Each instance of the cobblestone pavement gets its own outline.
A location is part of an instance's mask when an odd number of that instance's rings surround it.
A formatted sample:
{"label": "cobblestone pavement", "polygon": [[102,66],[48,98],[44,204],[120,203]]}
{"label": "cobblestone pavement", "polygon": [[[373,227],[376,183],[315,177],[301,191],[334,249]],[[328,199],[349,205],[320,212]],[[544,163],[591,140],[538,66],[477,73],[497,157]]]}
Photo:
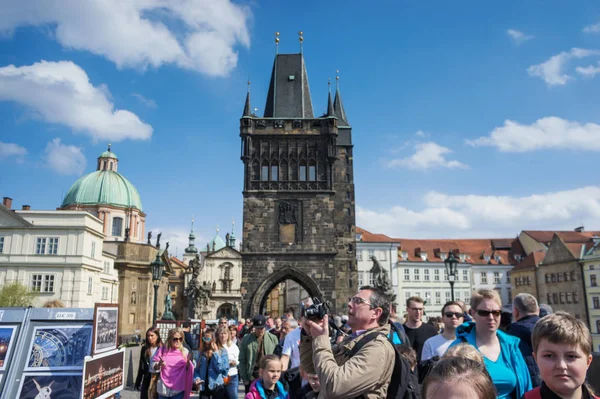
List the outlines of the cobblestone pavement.
{"label": "cobblestone pavement", "polygon": [[[139,399],[140,395],[139,396],[139,392],[133,390],[133,388],[126,388],[125,390],[121,392],[121,399]],[[240,384],[240,388],[238,391],[238,397],[239,399],[243,399],[244,397],[244,386]],[[193,393],[191,397],[191,398],[196,399],[200,398],[199,397],[197,393],[195,394]]]}

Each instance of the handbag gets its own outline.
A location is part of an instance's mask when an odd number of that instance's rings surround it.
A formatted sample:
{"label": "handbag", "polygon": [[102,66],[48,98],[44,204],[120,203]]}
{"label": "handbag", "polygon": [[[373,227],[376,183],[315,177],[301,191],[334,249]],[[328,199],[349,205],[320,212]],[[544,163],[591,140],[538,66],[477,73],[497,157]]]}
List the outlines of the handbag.
{"label": "handbag", "polygon": [[231,379],[229,375],[223,378],[224,384],[224,385],[228,385]]}
{"label": "handbag", "polygon": [[148,390],[148,398],[151,399],[158,399],[157,384],[160,378],[160,373],[153,373],[151,377],[151,378]]}

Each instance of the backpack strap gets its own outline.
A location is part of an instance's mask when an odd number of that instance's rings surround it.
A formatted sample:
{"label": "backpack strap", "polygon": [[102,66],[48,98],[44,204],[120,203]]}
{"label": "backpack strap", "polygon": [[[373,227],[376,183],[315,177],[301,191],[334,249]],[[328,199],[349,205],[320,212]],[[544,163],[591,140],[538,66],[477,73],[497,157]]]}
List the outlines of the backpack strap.
{"label": "backpack strap", "polygon": [[541,395],[540,386],[529,391],[524,394],[524,399],[542,399]]}
{"label": "backpack strap", "polygon": [[379,331],[375,331],[377,332],[366,333],[364,337],[357,342],[346,354],[346,356],[350,358],[352,357],[357,353],[367,344],[372,341],[380,335],[385,337],[387,340],[387,336],[383,333]]}

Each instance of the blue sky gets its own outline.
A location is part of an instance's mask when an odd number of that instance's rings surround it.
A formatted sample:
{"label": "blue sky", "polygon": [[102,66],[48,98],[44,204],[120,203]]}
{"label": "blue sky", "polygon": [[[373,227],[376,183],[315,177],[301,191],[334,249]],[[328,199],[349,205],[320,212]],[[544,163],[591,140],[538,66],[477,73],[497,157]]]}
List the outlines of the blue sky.
{"label": "blue sky", "polygon": [[17,208],[26,203],[39,210],[59,207],[63,195],[80,175],[94,171],[96,157],[111,143],[120,160],[119,171],[139,189],[150,229],[161,230],[181,255],[193,215],[201,246],[214,234],[217,226],[226,231],[236,219],[236,235],[241,236],[243,166],[239,158],[239,120],[249,79],[253,106],[262,114],[275,51],[274,31],[280,31],[280,53],[299,52],[298,30],[304,31],[304,51],[315,114],[321,114],[326,105],[327,81],[340,69],[340,85],[354,140],[357,225],[397,237],[484,237],[515,236],[521,229],[571,229],[583,223],[587,229],[600,229],[600,187],[597,182],[595,160],[600,150],[600,75],[600,4],[593,2],[540,1],[488,3],[474,2],[436,2],[282,1],[228,2],[152,0],[122,2],[100,1],[51,0],[3,2],[0,6],[0,195],[12,197]]}

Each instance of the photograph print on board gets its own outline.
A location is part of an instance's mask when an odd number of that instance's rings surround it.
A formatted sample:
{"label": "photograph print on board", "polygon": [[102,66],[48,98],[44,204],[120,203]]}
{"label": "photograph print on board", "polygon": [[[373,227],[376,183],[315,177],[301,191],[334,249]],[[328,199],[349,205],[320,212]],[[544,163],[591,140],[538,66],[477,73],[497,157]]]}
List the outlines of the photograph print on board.
{"label": "photograph print on board", "polygon": [[107,399],[124,389],[124,349],[115,352],[102,354],[97,356],[86,358],[83,374],[84,375],[82,399]]}
{"label": "photograph print on board", "polygon": [[118,304],[96,304],[94,314],[94,336],[92,351],[94,355],[117,349],[118,345]]}
{"label": "photograph print on board", "polygon": [[74,399],[79,399],[81,392],[82,377],[80,373],[24,373],[21,378],[21,384],[17,398],[20,399]]}
{"label": "photograph print on board", "polygon": [[13,325],[13,326],[4,325],[0,327],[0,371],[6,370],[6,367],[10,358],[10,356],[13,346],[15,340],[16,342],[15,333],[16,329],[17,331],[17,326]]}
{"label": "photograph print on board", "polygon": [[27,371],[39,371],[46,370],[50,371],[67,370],[82,370],[85,356],[91,355],[92,328],[91,324],[70,324],[68,325],[44,326],[38,326],[34,327],[33,339],[28,353],[29,357],[24,370]]}

